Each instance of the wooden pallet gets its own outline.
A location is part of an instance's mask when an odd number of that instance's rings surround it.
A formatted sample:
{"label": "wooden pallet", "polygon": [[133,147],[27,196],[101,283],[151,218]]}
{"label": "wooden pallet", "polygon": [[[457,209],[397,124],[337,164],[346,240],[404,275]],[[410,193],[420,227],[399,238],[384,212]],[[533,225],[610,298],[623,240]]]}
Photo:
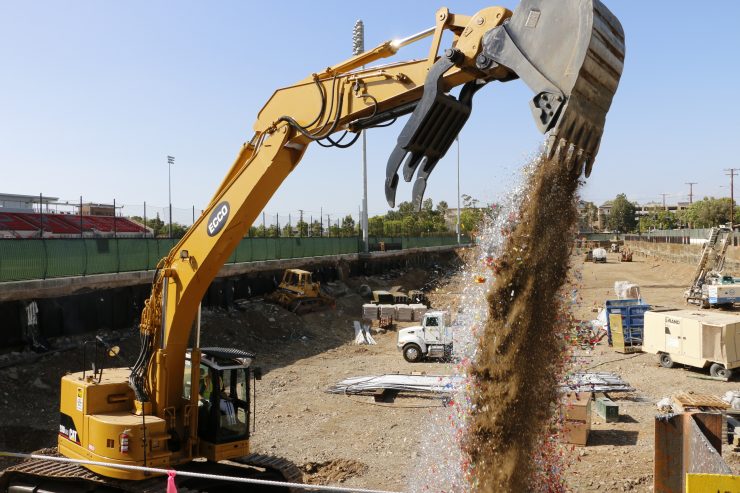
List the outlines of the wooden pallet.
{"label": "wooden pallet", "polygon": [[729,408],[729,404],[717,397],[709,394],[697,394],[679,393],[672,396],[672,400],[677,411],[682,412],[694,410],[713,411],[724,411]]}

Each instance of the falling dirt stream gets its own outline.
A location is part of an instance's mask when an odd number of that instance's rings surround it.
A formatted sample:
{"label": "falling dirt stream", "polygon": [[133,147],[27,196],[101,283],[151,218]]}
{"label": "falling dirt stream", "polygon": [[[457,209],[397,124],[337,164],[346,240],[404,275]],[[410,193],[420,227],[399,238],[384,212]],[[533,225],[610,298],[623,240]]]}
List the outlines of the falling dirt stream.
{"label": "falling dirt stream", "polygon": [[532,484],[535,472],[534,459],[552,414],[552,404],[557,400],[557,381],[562,358],[563,344],[556,316],[561,302],[559,295],[567,276],[573,231],[577,219],[576,198],[578,179],[564,165],[538,158],[528,182],[515,225],[508,235],[501,255],[493,261],[492,267],[495,278],[488,296],[489,316],[479,342],[478,354],[470,372],[473,384],[472,413],[463,446],[472,466],[470,472],[471,490],[477,492],[522,492],[540,488]]}

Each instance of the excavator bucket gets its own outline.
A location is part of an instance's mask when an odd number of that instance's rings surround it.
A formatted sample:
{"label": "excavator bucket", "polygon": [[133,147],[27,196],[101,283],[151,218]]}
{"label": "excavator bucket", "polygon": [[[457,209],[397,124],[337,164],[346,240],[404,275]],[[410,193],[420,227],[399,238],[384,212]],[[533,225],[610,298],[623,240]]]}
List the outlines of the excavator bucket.
{"label": "excavator bucket", "polygon": [[508,68],[519,76],[534,92],[535,96],[530,104],[538,127],[543,132],[550,132],[547,149],[548,158],[554,157],[570,166],[585,167],[585,174],[589,175],[603,134],[605,119],[618,85],[622,73],[625,53],[624,32],[618,19],[598,0],[522,0],[508,22],[489,31],[484,37],[483,54],[492,61]]}
{"label": "excavator bucket", "polygon": [[[605,119],[622,74],[625,50],[623,29],[617,18],[598,0],[522,0],[509,20],[485,33],[480,55],[476,59],[477,69],[484,72],[504,66],[510,74],[503,82],[519,78],[531,88],[535,95],[529,104],[540,132],[550,133],[547,144],[547,158],[554,158],[579,174],[584,170],[589,175],[603,135]],[[428,74],[422,97],[400,135],[397,144],[388,161],[385,188],[387,201],[393,208],[399,178],[397,172],[403,163],[403,178],[409,182],[419,167],[413,190],[413,203],[419,210],[428,177],[437,162],[444,156],[468,118],[471,110],[472,96],[481,86],[478,81],[466,84],[458,98],[444,92],[442,77],[453,66],[461,63],[460,55],[453,47],[438,59]]]}

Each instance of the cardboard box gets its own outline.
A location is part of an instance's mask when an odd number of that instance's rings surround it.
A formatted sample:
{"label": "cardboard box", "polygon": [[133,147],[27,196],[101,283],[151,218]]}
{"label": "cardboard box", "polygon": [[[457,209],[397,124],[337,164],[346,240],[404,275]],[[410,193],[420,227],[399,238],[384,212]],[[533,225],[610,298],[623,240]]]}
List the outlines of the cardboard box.
{"label": "cardboard box", "polygon": [[587,444],[590,430],[590,423],[583,421],[578,421],[566,420],[563,425],[562,441],[569,444],[584,446]]}
{"label": "cardboard box", "polygon": [[561,404],[561,414],[564,420],[562,437],[564,442],[577,445],[586,445],[587,443],[591,425],[591,405],[592,393],[586,392],[572,393],[564,394]]}

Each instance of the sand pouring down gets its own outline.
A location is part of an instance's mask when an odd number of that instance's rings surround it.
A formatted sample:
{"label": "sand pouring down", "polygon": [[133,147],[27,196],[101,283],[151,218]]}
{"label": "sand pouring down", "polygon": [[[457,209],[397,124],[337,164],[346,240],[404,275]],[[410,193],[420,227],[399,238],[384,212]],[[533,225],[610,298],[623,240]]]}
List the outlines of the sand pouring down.
{"label": "sand pouring down", "polygon": [[473,382],[473,409],[464,446],[472,465],[470,473],[471,489],[476,492],[520,492],[533,490],[534,458],[552,413],[552,405],[557,399],[556,387],[564,346],[555,314],[559,305],[559,292],[567,277],[572,236],[577,219],[576,199],[579,182],[577,173],[558,163],[539,157],[534,164],[536,168],[530,176],[517,223],[506,240],[503,251],[493,264],[495,279],[489,295],[489,316],[479,343],[478,356],[470,371]]}

